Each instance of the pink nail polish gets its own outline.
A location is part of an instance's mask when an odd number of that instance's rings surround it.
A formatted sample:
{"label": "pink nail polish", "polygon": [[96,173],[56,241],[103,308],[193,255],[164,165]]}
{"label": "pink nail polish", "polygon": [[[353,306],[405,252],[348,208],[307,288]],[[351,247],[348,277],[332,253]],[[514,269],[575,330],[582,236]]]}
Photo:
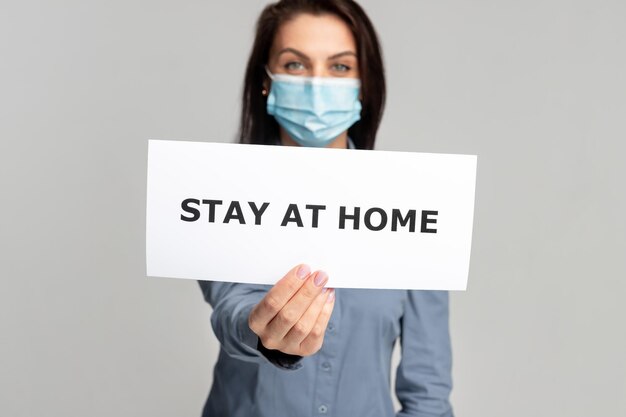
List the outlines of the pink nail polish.
{"label": "pink nail polish", "polygon": [[309,275],[310,271],[310,267],[307,265],[304,264],[300,266],[297,271],[297,276],[301,279],[303,280],[304,279]]}
{"label": "pink nail polish", "polygon": [[329,294],[327,299],[327,303],[331,303],[334,300],[335,296],[335,291],[333,288],[330,294]]}
{"label": "pink nail polish", "polygon": [[323,285],[327,278],[327,274],[326,273],[322,271],[318,271],[316,274],[314,282],[315,285],[319,287]]}

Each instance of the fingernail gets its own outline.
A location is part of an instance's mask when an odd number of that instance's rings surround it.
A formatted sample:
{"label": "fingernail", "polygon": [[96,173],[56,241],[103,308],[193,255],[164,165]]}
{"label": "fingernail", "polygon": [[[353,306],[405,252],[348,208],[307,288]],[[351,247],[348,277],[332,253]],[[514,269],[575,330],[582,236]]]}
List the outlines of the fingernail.
{"label": "fingernail", "polygon": [[319,287],[320,287],[323,285],[327,278],[327,274],[326,273],[322,271],[318,271],[314,280],[315,285]]}
{"label": "fingernail", "polygon": [[310,272],[310,268],[308,265],[304,264],[300,266],[297,271],[297,275],[300,279],[304,279],[308,276]]}
{"label": "fingernail", "polygon": [[334,300],[335,296],[335,291],[333,288],[330,294],[329,294],[327,299],[327,303],[331,303]]}

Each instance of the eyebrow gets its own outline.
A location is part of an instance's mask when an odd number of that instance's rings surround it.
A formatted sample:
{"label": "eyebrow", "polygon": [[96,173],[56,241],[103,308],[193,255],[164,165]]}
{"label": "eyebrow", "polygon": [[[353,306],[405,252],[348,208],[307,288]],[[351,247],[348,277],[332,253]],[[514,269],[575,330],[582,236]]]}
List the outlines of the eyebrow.
{"label": "eyebrow", "polygon": [[[305,54],[293,48],[284,48],[276,55],[278,56],[284,53],[290,52],[300,57],[305,60],[310,60],[310,58]],[[326,59],[330,60],[349,55],[356,57],[357,57],[356,53],[352,51],[345,51],[338,53],[331,56]]]}

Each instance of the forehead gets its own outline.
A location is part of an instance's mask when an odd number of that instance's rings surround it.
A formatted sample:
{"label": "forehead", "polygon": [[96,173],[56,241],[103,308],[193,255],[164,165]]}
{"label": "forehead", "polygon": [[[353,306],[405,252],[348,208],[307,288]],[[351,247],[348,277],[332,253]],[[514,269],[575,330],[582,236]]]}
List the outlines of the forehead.
{"label": "forehead", "polygon": [[338,52],[349,51],[356,53],[356,45],[354,37],[347,24],[338,17],[332,14],[315,15],[302,13],[283,23],[278,29],[272,45],[271,51],[272,55],[284,48],[294,48],[312,57],[324,57]]}

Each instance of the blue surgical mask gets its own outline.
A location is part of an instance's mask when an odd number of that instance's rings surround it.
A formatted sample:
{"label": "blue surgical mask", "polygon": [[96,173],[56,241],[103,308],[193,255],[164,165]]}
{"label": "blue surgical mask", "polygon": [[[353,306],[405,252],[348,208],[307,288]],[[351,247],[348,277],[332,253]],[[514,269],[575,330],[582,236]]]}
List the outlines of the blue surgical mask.
{"label": "blue surgical mask", "polygon": [[267,110],[297,143],[303,146],[318,147],[325,147],[360,119],[361,105],[359,98],[360,80],[353,78],[321,77],[310,77],[281,74],[271,74],[266,66],[267,73],[272,80],[270,91],[267,100]]}

